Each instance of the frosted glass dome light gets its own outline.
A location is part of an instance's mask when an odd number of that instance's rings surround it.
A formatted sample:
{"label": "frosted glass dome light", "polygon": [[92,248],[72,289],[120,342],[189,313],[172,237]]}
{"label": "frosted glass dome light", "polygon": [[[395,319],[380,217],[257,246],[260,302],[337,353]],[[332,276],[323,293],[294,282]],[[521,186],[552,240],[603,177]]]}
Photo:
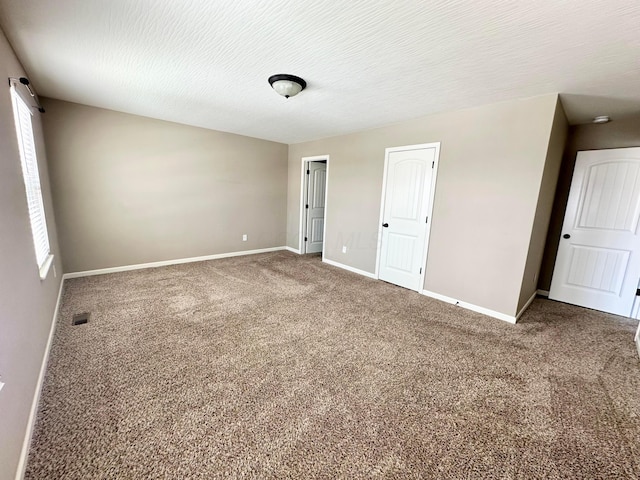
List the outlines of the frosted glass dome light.
{"label": "frosted glass dome light", "polygon": [[269,83],[277,93],[287,98],[291,97],[296,95],[306,88],[306,82],[301,78],[293,75],[285,74],[277,74],[268,78]]}

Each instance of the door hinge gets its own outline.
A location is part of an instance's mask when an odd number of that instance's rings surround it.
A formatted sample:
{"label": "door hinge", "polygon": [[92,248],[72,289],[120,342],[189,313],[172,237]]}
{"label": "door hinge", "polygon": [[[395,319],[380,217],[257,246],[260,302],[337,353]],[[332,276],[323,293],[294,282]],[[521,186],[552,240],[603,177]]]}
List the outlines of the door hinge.
{"label": "door hinge", "polygon": [[422,272],[422,268],[421,266],[419,274],[420,273],[421,275]]}
{"label": "door hinge", "polygon": [[428,223],[428,215],[426,218],[426,222],[424,223]]}
{"label": "door hinge", "polygon": [[308,209],[309,207],[308,203],[307,205],[306,203],[305,208]]}
{"label": "door hinge", "polygon": [[310,170],[308,168],[306,172],[307,174],[308,176],[310,174]]}
{"label": "door hinge", "polygon": [[307,242],[308,240],[308,238],[306,237],[304,237],[304,241]]}
{"label": "door hinge", "polygon": [[637,289],[636,294],[636,296],[640,296],[640,289]]}
{"label": "door hinge", "polygon": [[432,161],[432,170],[434,167],[435,161]]}

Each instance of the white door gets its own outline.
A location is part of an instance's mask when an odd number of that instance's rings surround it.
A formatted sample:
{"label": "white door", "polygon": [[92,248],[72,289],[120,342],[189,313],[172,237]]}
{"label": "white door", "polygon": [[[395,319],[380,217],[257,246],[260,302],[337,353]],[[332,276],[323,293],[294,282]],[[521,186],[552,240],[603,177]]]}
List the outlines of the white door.
{"label": "white door", "polygon": [[305,206],[306,210],[306,253],[314,253],[321,252],[323,248],[324,222],[325,206],[326,172],[326,162],[309,162],[307,172],[307,202]]}
{"label": "white door", "polygon": [[439,145],[435,144],[426,148],[386,149],[385,178],[383,190],[382,229],[379,259],[379,279],[413,290],[421,291],[423,287],[423,270],[425,263],[430,215],[435,176],[434,171]]}
{"label": "white door", "polygon": [[640,275],[640,239],[638,226],[640,213],[640,148],[618,149],[578,152],[551,286],[549,298],[619,315],[630,316]]}

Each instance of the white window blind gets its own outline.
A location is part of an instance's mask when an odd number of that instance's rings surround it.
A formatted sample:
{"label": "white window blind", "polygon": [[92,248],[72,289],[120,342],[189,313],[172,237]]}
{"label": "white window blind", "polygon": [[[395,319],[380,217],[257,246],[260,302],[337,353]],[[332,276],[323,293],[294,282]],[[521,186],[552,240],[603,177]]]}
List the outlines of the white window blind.
{"label": "white window blind", "polygon": [[27,199],[28,208],[38,268],[42,270],[50,260],[50,248],[41,189],[32,124],[32,111],[12,85],[11,92],[13,104],[15,122]]}

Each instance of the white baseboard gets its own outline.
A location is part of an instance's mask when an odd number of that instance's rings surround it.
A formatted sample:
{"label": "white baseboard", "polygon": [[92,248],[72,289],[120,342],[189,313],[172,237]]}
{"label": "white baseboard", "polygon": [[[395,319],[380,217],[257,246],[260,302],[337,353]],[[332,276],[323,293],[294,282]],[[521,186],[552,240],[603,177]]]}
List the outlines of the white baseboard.
{"label": "white baseboard", "polygon": [[373,273],[368,272],[345,265],[335,261],[324,258],[323,262],[336,267],[367,277],[373,279],[378,279]]}
{"label": "white baseboard", "polygon": [[296,254],[301,254],[301,251],[298,249],[293,248],[288,246],[287,246],[283,248],[287,249],[286,250]]}
{"label": "white baseboard", "polygon": [[535,299],[539,292],[535,291],[526,303],[520,310],[515,317],[515,322],[513,323],[517,322],[522,315]]}
{"label": "white baseboard", "polygon": [[461,301],[433,292],[424,289],[421,293],[425,295],[457,306],[501,320],[514,324],[516,323],[517,317],[508,315],[469,303]]}
{"label": "white baseboard", "polygon": [[31,440],[37,416],[37,412],[42,391],[45,376],[54,335],[64,286],[64,279],[61,280],[53,317],[47,342],[35,391],[27,424],[27,429],[25,435],[16,473],[15,480],[22,480],[24,476],[26,469]]}
{"label": "white baseboard", "polygon": [[151,268],[203,261],[263,253],[286,250],[287,247],[276,247],[219,254],[162,261],[106,268],[86,271],[66,273],[62,278],[67,279],[97,275],[121,272],[142,269]]}
{"label": "white baseboard", "polygon": [[[425,290],[419,293],[449,303],[486,315],[514,324],[516,323],[517,319],[526,309],[535,298],[535,293],[521,310],[517,316],[511,316],[495,311],[464,302],[462,302],[446,296]],[[323,262],[333,266],[347,270],[372,279],[377,279],[375,274],[358,269],[327,259],[323,259]]]}
{"label": "white baseboard", "polygon": [[549,296],[549,291],[537,289],[537,294],[542,296],[547,297]]}

